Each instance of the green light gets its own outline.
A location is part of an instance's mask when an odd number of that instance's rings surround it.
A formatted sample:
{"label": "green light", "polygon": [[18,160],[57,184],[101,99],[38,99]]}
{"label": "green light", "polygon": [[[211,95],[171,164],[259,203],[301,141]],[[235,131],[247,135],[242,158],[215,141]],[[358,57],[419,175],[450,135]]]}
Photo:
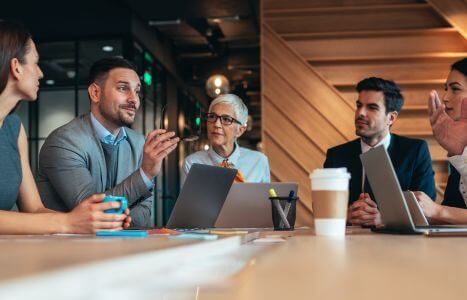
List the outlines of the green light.
{"label": "green light", "polygon": [[200,117],[196,117],[195,122],[196,125],[199,126],[200,126],[201,122],[201,118]]}
{"label": "green light", "polygon": [[144,57],[148,62],[152,64],[153,62],[154,64],[154,60],[152,56],[147,52],[145,52]]}
{"label": "green light", "polygon": [[146,84],[146,85],[151,86],[152,84],[152,76],[149,72],[145,72],[143,76],[143,79]]}

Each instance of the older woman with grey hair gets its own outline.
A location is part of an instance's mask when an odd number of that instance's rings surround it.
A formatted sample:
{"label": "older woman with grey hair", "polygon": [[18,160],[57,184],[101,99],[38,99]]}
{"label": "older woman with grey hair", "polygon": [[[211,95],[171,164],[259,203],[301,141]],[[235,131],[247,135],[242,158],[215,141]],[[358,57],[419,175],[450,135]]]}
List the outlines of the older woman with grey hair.
{"label": "older woman with grey hair", "polygon": [[207,123],[207,134],[210,146],[207,151],[199,151],[186,157],[182,171],[182,185],[193,163],[205,164],[209,165],[235,168],[239,170],[234,182],[270,182],[270,173],[268,160],[266,156],[260,152],[241,147],[237,144],[237,140],[245,131],[247,127],[248,110],[246,106],[238,96],[231,94],[223,94],[214,99],[210,106],[205,118]]}

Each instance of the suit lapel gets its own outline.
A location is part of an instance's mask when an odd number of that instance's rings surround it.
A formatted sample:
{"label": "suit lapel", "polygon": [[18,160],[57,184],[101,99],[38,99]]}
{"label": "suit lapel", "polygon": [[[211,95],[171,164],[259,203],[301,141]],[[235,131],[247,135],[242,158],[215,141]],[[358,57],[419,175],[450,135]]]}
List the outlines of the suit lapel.
{"label": "suit lapel", "polygon": [[129,160],[131,160],[131,159],[130,155],[131,151],[130,145],[127,136],[127,139],[123,141],[120,142],[118,152],[117,169],[116,182],[117,184],[121,182],[132,172],[128,168],[131,164]]}
{"label": "suit lapel", "polygon": [[398,155],[402,155],[396,151],[397,145],[397,137],[393,134],[391,134],[391,139],[390,144],[387,150],[392,164],[397,174],[398,166]]}
{"label": "suit lapel", "polygon": [[361,191],[362,166],[360,159],[361,149],[360,139],[356,139],[351,148],[351,153],[349,153],[350,162],[350,166],[351,170],[354,170],[351,180],[351,184],[350,191],[351,189],[350,198],[351,203],[359,198],[358,197]]}
{"label": "suit lapel", "polygon": [[105,158],[102,147],[100,142],[95,135],[94,129],[91,122],[89,113],[83,116],[83,124],[86,131],[88,135],[92,137],[91,139],[92,147],[93,149],[92,154],[96,155],[99,166],[100,172],[100,177],[102,186],[102,190],[104,190],[106,186],[107,175]]}

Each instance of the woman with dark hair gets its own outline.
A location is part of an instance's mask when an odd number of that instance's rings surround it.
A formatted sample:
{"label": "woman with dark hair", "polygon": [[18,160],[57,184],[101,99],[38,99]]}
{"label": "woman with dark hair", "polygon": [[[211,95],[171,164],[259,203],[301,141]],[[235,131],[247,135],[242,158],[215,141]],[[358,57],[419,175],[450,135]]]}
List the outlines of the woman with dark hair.
{"label": "woman with dark hair", "polygon": [[[34,43],[29,32],[22,25],[0,20],[0,167],[0,234],[36,234],[59,233],[90,233],[100,230],[119,230],[129,226],[130,218],[125,214],[115,214],[105,213],[104,210],[120,207],[117,202],[109,202],[101,203],[105,195],[94,195],[85,200],[70,213],[59,213],[45,208],[42,203],[29,164],[27,139],[25,131],[18,116],[11,113],[21,100],[32,101],[36,100],[39,87],[39,80],[44,76],[38,65],[39,57]],[[10,211],[16,202],[19,212]]]}
{"label": "woman with dark hair", "polygon": [[415,193],[426,216],[433,222],[440,223],[463,224],[467,224],[467,109],[467,57],[454,63],[452,66],[445,85],[446,92],[441,102],[435,90],[431,91],[429,99],[429,108],[430,120],[435,138],[440,144],[444,148],[448,151],[448,159],[451,165],[449,176],[442,205],[440,205],[428,200],[425,194],[420,192]]}

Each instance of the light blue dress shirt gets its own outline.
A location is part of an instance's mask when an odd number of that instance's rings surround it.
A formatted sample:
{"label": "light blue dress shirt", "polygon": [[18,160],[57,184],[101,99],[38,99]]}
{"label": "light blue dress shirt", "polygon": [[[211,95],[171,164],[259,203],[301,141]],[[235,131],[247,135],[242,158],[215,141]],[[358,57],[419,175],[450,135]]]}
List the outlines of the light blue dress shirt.
{"label": "light blue dress shirt", "polygon": [[223,161],[227,159],[234,169],[238,169],[244,175],[246,182],[270,182],[270,172],[268,160],[266,156],[263,153],[238,146],[238,144],[235,144],[235,148],[232,154],[228,158],[225,158],[216,153],[211,146],[208,151],[198,151],[186,157],[182,170],[181,179],[181,183],[183,184],[192,165],[192,164],[196,163],[208,165],[217,166]]}
{"label": "light blue dress shirt", "polygon": [[[95,135],[101,142],[112,145],[117,145],[128,137],[124,128],[125,127],[121,127],[119,132],[117,136],[115,136],[108,131],[94,116],[91,112],[90,117],[92,125],[94,129]],[[150,180],[141,168],[139,170],[142,178],[148,190],[153,190],[153,183],[151,179]]]}

